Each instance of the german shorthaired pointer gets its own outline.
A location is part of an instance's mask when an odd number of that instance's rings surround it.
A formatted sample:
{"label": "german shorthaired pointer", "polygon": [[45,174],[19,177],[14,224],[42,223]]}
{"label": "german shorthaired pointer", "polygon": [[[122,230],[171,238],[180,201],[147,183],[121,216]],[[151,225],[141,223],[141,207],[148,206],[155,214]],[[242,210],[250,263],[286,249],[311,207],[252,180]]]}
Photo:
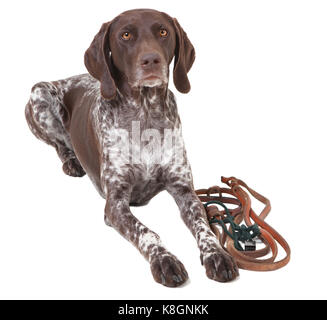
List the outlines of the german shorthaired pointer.
{"label": "german shorthaired pointer", "polygon": [[[154,279],[165,286],[174,287],[181,285],[187,280],[188,275],[182,263],[164,247],[158,235],[140,222],[130,211],[130,206],[142,206],[161,191],[166,190],[173,196],[180,210],[182,218],[196,239],[200,252],[201,261],[209,278],[221,282],[230,281],[238,276],[238,270],[234,261],[220,246],[219,242],[210,229],[204,209],[194,190],[190,165],[187,159],[181,132],[181,126],[174,95],[168,88],[169,65],[174,57],[173,79],[176,89],[184,94],[190,91],[190,85],[187,75],[195,59],[195,52],[193,46],[177,20],[162,12],[148,9],[140,9],[124,12],[111,21],[103,24],[85,53],[85,65],[90,74],[85,74],[58,81],[37,83],[32,89],[31,96],[25,111],[28,124],[35,136],[54,147],[63,164],[63,172],[70,176],[81,177],[87,173],[101,195],[106,200],[105,213],[105,223],[113,227],[124,237],[135,245],[141,253],[149,262]],[[158,152],[158,146],[166,146],[162,153]]]}

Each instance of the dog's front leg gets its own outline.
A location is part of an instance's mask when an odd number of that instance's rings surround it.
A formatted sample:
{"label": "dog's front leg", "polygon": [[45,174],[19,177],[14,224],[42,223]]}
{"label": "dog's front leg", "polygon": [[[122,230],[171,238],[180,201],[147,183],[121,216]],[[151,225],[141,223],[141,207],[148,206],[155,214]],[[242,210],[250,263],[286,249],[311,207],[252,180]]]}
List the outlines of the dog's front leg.
{"label": "dog's front leg", "polygon": [[176,287],[182,284],[188,279],[188,275],[182,263],[163,246],[159,236],[144,225],[131,213],[129,203],[131,189],[127,184],[117,185],[117,181],[112,187],[108,187],[107,200],[105,210],[105,220],[106,224],[113,227],[125,238],[135,245],[145,258],[149,261],[154,280],[166,286],[172,287]]}
{"label": "dog's front leg", "polygon": [[192,233],[196,240],[200,251],[201,262],[205,267],[207,276],[211,279],[222,282],[226,282],[232,280],[238,276],[238,269],[236,264],[232,257],[222,248],[218,240],[210,228],[203,205],[197,196],[193,188],[190,184],[182,184],[178,183],[167,186],[167,191],[173,196],[180,210],[182,218],[185,223]]}

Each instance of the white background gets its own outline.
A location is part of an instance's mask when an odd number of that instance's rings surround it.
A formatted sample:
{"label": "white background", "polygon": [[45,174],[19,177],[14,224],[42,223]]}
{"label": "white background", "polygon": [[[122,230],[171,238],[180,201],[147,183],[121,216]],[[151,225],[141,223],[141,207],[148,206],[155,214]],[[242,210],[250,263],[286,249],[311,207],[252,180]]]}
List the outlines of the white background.
{"label": "white background", "polygon": [[[0,71],[1,108],[0,127],[1,132],[0,269],[0,298],[24,298],[158,299],[327,298],[326,291],[326,189],[327,25],[327,7],[325,1],[108,1],[30,1],[0,2],[1,48]],[[86,72],[83,62],[84,52],[104,21],[108,21],[124,10],[143,7],[158,9],[178,18],[196,49],[197,57],[189,76],[193,90],[187,95],[177,93],[171,81],[170,87],[176,93],[189,159],[192,165],[196,189],[218,184],[221,175],[239,177],[271,200],[273,209],[267,220],[288,240],[292,249],[291,263],[283,269],[268,273],[240,271],[240,278],[232,283],[222,284],[207,279],[195,241],[181,219],[174,201],[165,191],[152,200],[148,206],[132,210],[139,219],[160,235],[167,248],[183,262],[191,279],[183,287],[175,289],[166,288],[153,281],[149,265],[134,247],[103,222],[104,203],[87,177],[80,179],[63,175],[60,161],[53,148],[37,140],[28,129],[24,116],[24,108],[29,98],[30,89],[36,82],[59,79]]]}

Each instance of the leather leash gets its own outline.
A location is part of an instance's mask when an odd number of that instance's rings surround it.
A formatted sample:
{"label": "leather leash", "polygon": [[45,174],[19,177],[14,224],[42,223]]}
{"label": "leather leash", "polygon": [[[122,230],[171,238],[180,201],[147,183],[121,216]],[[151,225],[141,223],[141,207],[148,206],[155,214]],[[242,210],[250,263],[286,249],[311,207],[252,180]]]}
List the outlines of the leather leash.
{"label": "leather leash", "polygon": [[[256,271],[272,271],[284,267],[290,260],[291,249],[285,239],[274,229],[268,223],[264,221],[271,209],[270,201],[266,198],[249,187],[243,181],[233,177],[226,178],[222,176],[221,181],[226,184],[228,188],[214,186],[208,189],[202,189],[196,190],[196,193],[203,204],[206,210],[211,229],[219,240],[221,245],[227,252],[233,256],[239,268]],[[252,208],[250,195],[265,205],[264,209],[257,215]],[[283,259],[276,261],[278,250],[277,242],[282,247],[286,254]],[[255,243],[253,238],[259,238],[264,245],[264,249],[254,250]],[[245,251],[239,244],[239,239],[245,242]],[[220,205],[225,210],[219,210],[217,205]],[[222,231],[218,228],[217,224],[223,226]],[[244,221],[246,225],[238,226]],[[226,227],[226,223],[230,223],[229,228]],[[232,206],[234,208],[227,208]],[[270,257],[265,256],[270,255]]]}

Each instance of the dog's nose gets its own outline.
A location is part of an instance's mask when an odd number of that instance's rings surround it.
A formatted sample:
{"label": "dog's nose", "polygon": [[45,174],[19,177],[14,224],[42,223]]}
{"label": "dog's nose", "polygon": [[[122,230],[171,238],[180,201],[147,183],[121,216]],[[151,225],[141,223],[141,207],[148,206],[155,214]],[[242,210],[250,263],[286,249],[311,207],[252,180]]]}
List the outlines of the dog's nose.
{"label": "dog's nose", "polygon": [[140,61],[143,68],[149,68],[153,66],[158,65],[161,63],[161,59],[158,53],[147,53],[142,56]]}

